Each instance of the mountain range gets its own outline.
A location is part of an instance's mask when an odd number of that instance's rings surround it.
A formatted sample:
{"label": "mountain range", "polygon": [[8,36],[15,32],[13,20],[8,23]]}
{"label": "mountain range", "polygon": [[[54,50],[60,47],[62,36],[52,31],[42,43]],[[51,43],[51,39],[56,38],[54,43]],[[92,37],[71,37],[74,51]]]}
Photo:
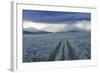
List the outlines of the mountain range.
{"label": "mountain range", "polygon": [[50,33],[63,32],[75,32],[86,31],[88,30],[81,29],[77,27],[73,26],[69,26],[61,27],[56,26],[52,27],[54,26],[50,27],[51,26],[44,28],[40,30],[32,27],[28,28],[23,28],[23,33],[26,34],[43,34]]}
{"label": "mountain range", "polygon": [[32,27],[28,28],[24,28],[23,31],[24,34],[41,34],[50,33],[50,32],[39,30]]}

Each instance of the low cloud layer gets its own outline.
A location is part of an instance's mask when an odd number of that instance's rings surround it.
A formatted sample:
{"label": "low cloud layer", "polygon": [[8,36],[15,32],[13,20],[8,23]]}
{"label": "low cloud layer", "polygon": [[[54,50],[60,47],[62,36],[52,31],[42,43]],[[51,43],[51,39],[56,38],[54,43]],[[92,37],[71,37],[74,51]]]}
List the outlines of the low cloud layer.
{"label": "low cloud layer", "polygon": [[38,23],[30,21],[23,21],[23,28],[30,28],[33,29],[31,28],[43,31],[52,32],[61,32],[74,31],[90,31],[91,29],[91,25],[90,21],[85,21],[87,20],[83,21],[78,21],[72,24],[52,24],[52,25],[49,23]]}

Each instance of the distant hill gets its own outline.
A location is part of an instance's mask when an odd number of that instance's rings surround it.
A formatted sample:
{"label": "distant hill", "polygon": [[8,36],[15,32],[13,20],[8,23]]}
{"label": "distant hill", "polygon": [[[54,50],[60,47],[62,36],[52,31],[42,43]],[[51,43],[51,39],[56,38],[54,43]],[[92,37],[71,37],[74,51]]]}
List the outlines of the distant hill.
{"label": "distant hill", "polygon": [[23,28],[23,31],[34,32],[38,32],[42,31],[35,28],[31,27],[29,28]]}
{"label": "distant hill", "polygon": [[52,32],[47,32],[43,31],[39,32],[33,32],[27,31],[23,31],[23,34],[43,34],[50,33]]}
{"label": "distant hill", "polygon": [[48,32],[40,30],[33,28],[24,28],[23,30],[23,34],[40,34],[51,33],[49,32]]}
{"label": "distant hill", "polygon": [[53,31],[54,29],[55,33],[62,32],[76,32],[87,31],[87,30],[79,28],[75,26],[67,26],[63,27],[49,27],[42,29],[45,31]]}

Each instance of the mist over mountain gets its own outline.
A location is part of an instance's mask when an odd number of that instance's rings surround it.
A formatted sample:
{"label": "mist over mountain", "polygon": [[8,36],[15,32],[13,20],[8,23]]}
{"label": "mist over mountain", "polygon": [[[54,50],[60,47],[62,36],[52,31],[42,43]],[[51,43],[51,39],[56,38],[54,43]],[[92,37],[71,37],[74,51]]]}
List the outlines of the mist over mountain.
{"label": "mist over mountain", "polygon": [[48,33],[53,32],[51,33],[58,32],[73,32],[86,31],[90,31],[91,29],[91,23],[88,21],[78,21],[78,22],[71,24],[53,24],[47,23],[49,24],[44,23],[40,23],[30,22],[32,23],[28,22],[30,23],[27,22],[27,24],[23,23],[26,25],[28,25],[28,27],[23,28],[24,33]]}
{"label": "mist over mountain", "polygon": [[29,28],[24,28],[23,31],[24,34],[41,34],[50,33],[50,32],[39,30],[31,27]]}
{"label": "mist over mountain", "polygon": [[27,28],[23,28],[23,31],[34,32],[40,32],[42,30],[35,29],[37,28],[29,27]]}

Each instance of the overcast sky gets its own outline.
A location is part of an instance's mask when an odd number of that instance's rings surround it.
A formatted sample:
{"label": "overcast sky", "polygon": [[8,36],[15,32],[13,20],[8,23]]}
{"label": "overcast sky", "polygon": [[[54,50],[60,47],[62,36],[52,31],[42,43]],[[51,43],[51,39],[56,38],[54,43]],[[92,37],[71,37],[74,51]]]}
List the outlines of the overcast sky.
{"label": "overcast sky", "polygon": [[78,28],[84,30],[82,29],[86,30],[90,30],[90,28],[91,14],[89,13],[75,12],[65,12],[51,11],[44,11],[30,10],[23,10],[23,27],[25,28],[29,28],[31,27],[36,29],[43,30],[51,32],[56,32],[64,28],[65,31],[65,29],[70,30],[76,29]]}
{"label": "overcast sky", "polygon": [[90,13],[86,13],[72,12],[64,12],[50,11],[43,11],[29,10],[23,10],[23,20],[26,21],[30,21],[44,23],[65,23],[70,22],[68,23],[80,20],[91,20],[91,14]]}

